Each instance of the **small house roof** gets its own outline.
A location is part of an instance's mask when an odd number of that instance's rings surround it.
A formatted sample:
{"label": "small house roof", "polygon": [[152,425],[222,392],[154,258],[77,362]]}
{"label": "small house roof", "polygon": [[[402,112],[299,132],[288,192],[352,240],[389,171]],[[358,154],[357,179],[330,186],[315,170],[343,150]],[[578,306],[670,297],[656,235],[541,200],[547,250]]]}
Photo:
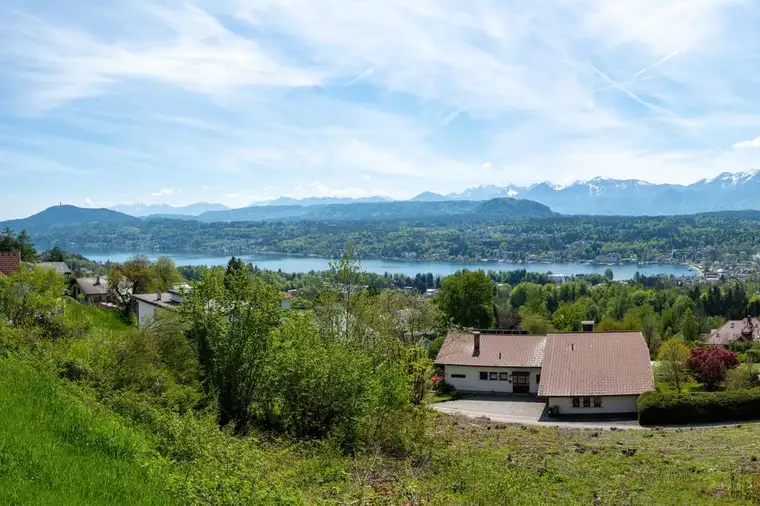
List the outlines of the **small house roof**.
{"label": "small house roof", "polygon": [[539,386],[538,395],[548,397],[636,395],[655,389],[649,351],[641,332],[618,332],[600,333],[588,332],[584,333],[549,334],[547,338],[542,371],[542,380]]}
{"label": "small house roof", "polygon": [[480,351],[476,355],[474,344],[475,338],[473,333],[448,333],[434,363],[444,365],[460,365],[490,367],[541,367],[544,356],[544,348],[547,336],[539,335],[526,335],[480,332]]}
{"label": "small house roof", "polygon": [[168,309],[173,309],[180,305],[180,302],[175,299],[172,293],[166,292],[167,293],[137,294],[133,294],[132,298],[138,301],[157,307]]}
{"label": "small house roof", "polygon": [[86,296],[97,295],[104,295],[108,293],[108,279],[104,276],[100,276],[98,277],[92,277],[78,278],[75,280],[79,288]]}
{"label": "small house roof", "polygon": [[760,335],[760,321],[756,318],[745,319],[741,320],[729,320],[720,328],[711,332],[707,339],[707,343],[713,345],[726,345],[741,340],[753,340]]}

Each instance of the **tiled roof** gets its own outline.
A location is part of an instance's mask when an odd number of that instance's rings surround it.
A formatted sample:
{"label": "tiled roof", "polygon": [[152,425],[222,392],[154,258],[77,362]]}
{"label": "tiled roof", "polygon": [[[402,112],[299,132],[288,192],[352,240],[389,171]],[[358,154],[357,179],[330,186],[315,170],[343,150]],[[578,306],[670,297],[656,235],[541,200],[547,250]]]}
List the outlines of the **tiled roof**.
{"label": "tiled roof", "polygon": [[731,320],[727,322],[720,328],[711,332],[707,339],[707,343],[713,345],[723,345],[732,343],[739,340],[752,340],[760,338],[760,321],[756,318],[751,318],[751,327],[746,318],[742,320]]}
{"label": "tiled roof", "polygon": [[6,275],[10,275],[15,272],[19,270],[21,261],[20,252],[0,252],[0,273]]}
{"label": "tiled roof", "polygon": [[654,389],[653,375],[648,349],[641,332],[625,332],[597,333],[583,333],[551,334],[547,336],[542,372],[538,395],[548,397],[574,396],[635,395]]}
{"label": "tiled roof", "polygon": [[493,333],[480,333],[480,354],[474,354],[474,335],[470,333],[452,333],[447,336],[437,356],[435,363],[445,365],[464,365],[486,367],[541,367],[544,355],[546,336],[501,334]]}
{"label": "tiled roof", "polygon": [[103,276],[98,277],[78,278],[77,277],[76,282],[82,292],[83,293],[88,296],[93,295],[104,295],[108,293],[108,282],[107,277]]}

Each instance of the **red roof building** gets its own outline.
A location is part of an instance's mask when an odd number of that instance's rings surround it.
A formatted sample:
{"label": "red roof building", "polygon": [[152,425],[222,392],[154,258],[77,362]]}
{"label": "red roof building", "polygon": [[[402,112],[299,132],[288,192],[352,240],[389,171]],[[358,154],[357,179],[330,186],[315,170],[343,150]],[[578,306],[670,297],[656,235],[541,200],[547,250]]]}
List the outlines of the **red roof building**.
{"label": "red roof building", "polygon": [[21,256],[20,252],[0,252],[0,275],[10,276],[12,274],[16,272],[20,269],[21,261]]}

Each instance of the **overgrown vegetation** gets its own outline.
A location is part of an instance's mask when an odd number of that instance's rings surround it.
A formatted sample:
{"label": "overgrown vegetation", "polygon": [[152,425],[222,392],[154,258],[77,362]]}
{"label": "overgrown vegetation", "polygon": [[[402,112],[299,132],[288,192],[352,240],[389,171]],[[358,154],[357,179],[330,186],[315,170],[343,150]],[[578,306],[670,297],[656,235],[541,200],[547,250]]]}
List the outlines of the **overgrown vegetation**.
{"label": "overgrown vegetation", "polygon": [[[430,386],[431,358],[417,345],[442,319],[435,306],[409,305],[407,295],[363,289],[349,257],[335,266],[331,280],[322,286],[312,311],[281,311],[278,291],[248,268],[212,269],[200,276],[178,318],[169,313],[141,330],[125,324],[116,311],[89,307],[60,298],[62,283],[52,271],[24,270],[2,281],[0,315],[0,502],[22,504],[426,504],[726,504],[758,501],[752,487],[757,483],[758,427],[750,427],[692,432],[588,431],[503,425],[437,415],[420,404]],[[412,309],[413,315],[399,319],[399,309]]]}

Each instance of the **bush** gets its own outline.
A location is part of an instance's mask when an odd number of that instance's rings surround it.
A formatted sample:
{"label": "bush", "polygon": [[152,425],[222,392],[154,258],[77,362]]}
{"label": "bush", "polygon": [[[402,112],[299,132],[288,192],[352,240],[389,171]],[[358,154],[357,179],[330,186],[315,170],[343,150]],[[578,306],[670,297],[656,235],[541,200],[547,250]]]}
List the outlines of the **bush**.
{"label": "bush", "polygon": [[453,394],[456,390],[456,388],[448,382],[444,380],[441,381],[436,384],[436,393],[439,395],[449,395]]}
{"label": "bush", "polygon": [[739,364],[737,354],[720,347],[703,347],[692,349],[687,364],[696,379],[704,384],[706,389],[710,391],[715,390],[718,384],[726,378],[727,371],[734,368]]}
{"label": "bush", "polygon": [[656,425],[701,423],[751,420],[760,416],[760,388],[722,392],[696,392],[679,394],[673,393],[648,392],[641,395],[637,402],[639,421],[640,425]]}

